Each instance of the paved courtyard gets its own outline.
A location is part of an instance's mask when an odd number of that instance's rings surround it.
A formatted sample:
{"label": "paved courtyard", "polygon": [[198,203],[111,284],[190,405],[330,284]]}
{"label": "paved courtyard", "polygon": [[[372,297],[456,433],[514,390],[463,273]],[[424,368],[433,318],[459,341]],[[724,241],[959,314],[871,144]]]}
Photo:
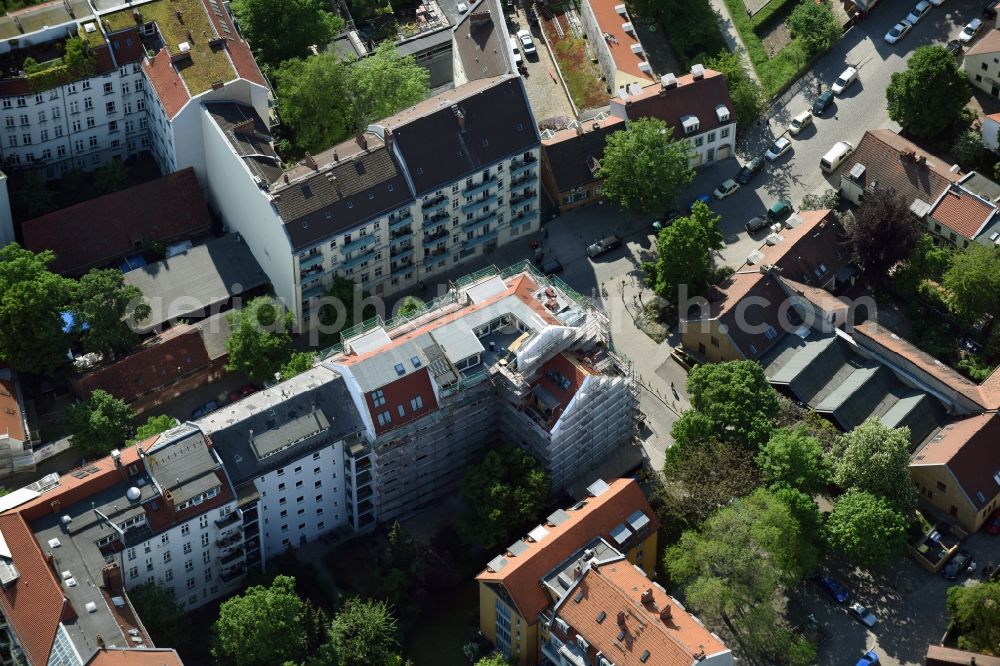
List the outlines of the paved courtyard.
{"label": "paved courtyard", "polygon": [[530,24],[524,10],[519,7],[514,17],[519,27],[510,26],[510,31],[513,36],[519,29],[530,29],[537,53],[529,57],[522,56],[527,72],[527,76],[522,75],[530,104],[537,123],[559,115],[573,121],[576,117],[571,103],[558,78],[557,68],[547,47],[540,30]]}

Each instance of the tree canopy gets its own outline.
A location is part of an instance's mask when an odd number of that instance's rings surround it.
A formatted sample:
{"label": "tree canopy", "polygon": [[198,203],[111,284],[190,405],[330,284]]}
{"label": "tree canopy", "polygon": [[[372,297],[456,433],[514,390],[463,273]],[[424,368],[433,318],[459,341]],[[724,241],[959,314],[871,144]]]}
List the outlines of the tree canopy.
{"label": "tree canopy", "polygon": [[343,608],[335,615],[330,628],[330,640],[326,648],[327,654],[333,653],[333,658],[326,662],[338,666],[387,666],[399,662],[397,631],[397,623],[392,611],[384,601],[366,600],[354,598],[348,600]]}
{"label": "tree canopy", "polygon": [[215,643],[211,651],[217,662],[239,666],[270,666],[288,661],[299,662],[305,655],[306,631],[302,622],[304,605],[295,588],[295,579],[289,576],[278,575],[268,588],[258,585],[247,588],[245,592],[223,602],[213,628]]}
{"label": "tree canopy", "polygon": [[270,297],[263,296],[254,299],[245,305],[243,309],[229,313],[227,317],[231,330],[226,342],[228,354],[227,369],[241,371],[259,381],[271,381],[292,356],[292,342],[290,334],[293,322],[293,316]]}
{"label": "tree canopy", "polygon": [[842,488],[862,490],[886,499],[899,511],[908,512],[916,506],[916,494],[908,469],[910,458],[909,454],[910,434],[908,428],[888,428],[876,419],[870,419],[841,437],[844,450],[835,467],[835,480]]}
{"label": "tree canopy", "polygon": [[461,485],[461,496],[467,508],[459,523],[459,529],[464,538],[489,550],[504,544],[517,532],[537,520],[547,500],[550,488],[550,479],[531,456],[519,447],[506,446],[498,450],[490,450],[479,463],[469,466]]}
{"label": "tree canopy", "polygon": [[392,40],[384,40],[370,56],[351,63],[348,69],[348,92],[353,114],[354,129],[364,129],[372,121],[387,117],[426,98],[429,92],[429,71],[417,64],[413,56],[400,57]]}
{"label": "tree canopy", "polygon": [[823,520],[817,503],[812,497],[798,490],[785,486],[780,486],[772,489],[774,496],[786,506],[799,527],[798,560],[801,571],[806,572],[814,570],[819,560],[826,550],[826,544]]}
{"label": "tree canopy", "polygon": [[818,195],[810,193],[804,196],[800,205],[800,211],[819,210],[834,209],[840,204],[840,196],[838,191],[831,188]]}
{"label": "tree canopy", "polygon": [[186,646],[190,641],[193,629],[191,622],[177,601],[172,588],[155,583],[145,583],[129,590],[128,597],[155,644],[180,648]]}
{"label": "tree canopy", "polygon": [[102,456],[116,448],[120,448],[125,442],[131,429],[131,424],[134,414],[127,403],[100,389],[95,389],[87,400],[70,406],[65,411],[65,423],[71,434],[72,445],[87,455]]}
{"label": "tree canopy", "polygon": [[36,254],[13,243],[0,249],[0,360],[6,361],[20,371],[37,374],[49,374],[64,361],[70,341],[64,332],[62,314],[73,300],[76,283],[49,271],[47,267],[56,257],[50,250]]}
{"label": "tree canopy", "polygon": [[687,140],[673,141],[673,129],[660,119],[647,118],[630,122],[628,129],[612,133],[607,137],[599,176],[603,179],[602,194],[611,201],[622,207],[635,212],[660,215],[672,207],[677,194],[693,180],[695,173],[690,164],[693,149]]}
{"label": "tree canopy", "polygon": [[705,66],[721,73],[725,76],[735,113],[738,129],[745,130],[753,125],[761,115],[765,107],[766,99],[760,86],[749,74],[740,55],[724,50],[705,61]]}
{"label": "tree canopy", "polygon": [[720,217],[700,202],[695,205],[691,214],[677,219],[659,232],[656,241],[656,256],[653,261],[643,263],[642,267],[645,273],[647,282],[656,293],[676,305],[682,302],[680,287],[686,284],[687,292],[685,297],[701,295],[712,282],[714,274],[712,252],[722,247],[723,239],[719,226]]}
{"label": "tree canopy", "polygon": [[958,638],[958,646],[962,649],[1000,657],[1000,582],[986,582],[966,587],[959,585],[949,587],[947,595],[947,605],[948,613],[957,630]]}
{"label": "tree canopy", "polygon": [[995,316],[1000,315],[1000,254],[995,247],[987,247],[977,243],[972,243],[965,249],[954,254],[950,265],[943,277],[943,285],[949,293],[952,305],[958,314],[970,324],[987,315]]}
{"label": "tree canopy", "polygon": [[315,46],[322,52],[343,26],[343,20],[329,12],[330,4],[321,0],[235,0],[232,4],[232,10],[255,55],[262,65],[275,68],[288,59],[306,57],[310,52],[310,47]]}
{"label": "tree canopy", "polygon": [[179,425],[178,419],[168,415],[157,415],[155,416],[150,416],[145,423],[137,428],[134,437],[129,441],[133,443],[145,440]]}
{"label": "tree canopy", "polygon": [[107,357],[112,357],[133,347],[139,339],[135,329],[141,321],[148,317],[151,310],[138,287],[125,284],[123,273],[116,269],[92,269],[80,279],[72,309],[75,319],[75,332],[80,333],[85,351],[99,353]]}
{"label": "tree canopy", "polygon": [[858,489],[851,489],[837,499],[826,525],[827,540],[830,547],[843,553],[849,561],[864,568],[888,564],[901,556],[906,544],[908,522],[906,516],[899,511],[886,499]]}
{"label": "tree canopy", "polygon": [[858,209],[844,220],[845,244],[857,262],[875,279],[883,278],[889,269],[908,257],[921,234],[921,229],[909,209],[909,205],[902,195],[883,188],[866,195]]}
{"label": "tree canopy", "polygon": [[830,48],[841,37],[841,28],[834,16],[831,8],[827,2],[818,3],[813,0],[802,0],[794,8],[786,22],[793,37],[799,40],[805,48],[807,56],[813,56]]}
{"label": "tree canopy", "polygon": [[408,317],[418,312],[425,307],[424,301],[414,296],[406,296],[402,301],[397,311],[396,315],[402,317]]}
{"label": "tree canopy", "polygon": [[497,652],[478,660],[475,664],[475,666],[510,666],[511,661],[505,658],[502,654]]}
{"label": "tree canopy", "polygon": [[312,368],[315,360],[315,355],[311,352],[306,351],[302,352],[294,352],[286,363],[282,367],[280,371],[280,377],[282,381],[287,380]]}
{"label": "tree canopy", "polygon": [[687,385],[692,407],[710,418],[714,425],[714,434],[719,440],[745,446],[755,451],[768,440],[772,427],[772,422],[778,411],[778,396],[768,381],[760,364],[750,360],[743,360],[700,365],[689,373]]}
{"label": "tree canopy", "polygon": [[962,118],[962,112],[972,95],[972,89],[966,74],[958,64],[956,59],[941,46],[920,46],[907,58],[907,70],[892,74],[890,83],[886,91],[889,117],[916,136],[934,137],[953,127]]}
{"label": "tree canopy", "polygon": [[830,480],[830,472],[819,440],[811,436],[803,427],[775,429],[757,455],[756,460],[767,483],[799,490],[808,495],[812,495],[822,490]]}

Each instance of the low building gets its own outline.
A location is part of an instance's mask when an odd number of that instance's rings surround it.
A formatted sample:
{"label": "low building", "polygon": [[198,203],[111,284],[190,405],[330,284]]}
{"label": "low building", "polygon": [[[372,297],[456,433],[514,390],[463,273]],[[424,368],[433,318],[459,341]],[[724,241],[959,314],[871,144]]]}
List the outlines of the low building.
{"label": "low building", "polygon": [[[594,558],[604,562],[619,561],[621,566],[639,565],[646,576],[651,576],[656,568],[656,543],[659,521],[636,482],[631,479],[618,479],[608,483],[599,479],[590,485],[587,496],[568,509],[554,511],[548,518],[491,560],[478,576],[480,600],[480,631],[506,657],[525,665],[545,663],[552,649],[559,650],[550,639],[553,634],[553,613],[579,583],[585,566],[589,569]],[[611,624],[617,609],[609,607],[605,611]],[[557,656],[553,663],[565,663]],[[593,663],[587,660],[569,663]]]}
{"label": "low building", "polygon": [[937,645],[929,645],[925,658],[925,666],[1000,666],[1000,657],[971,652]]}
{"label": "low building", "polygon": [[0,479],[22,472],[29,472],[35,469],[32,451],[32,437],[28,422],[18,377],[10,367],[0,366]]}
{"label": "low building", "polygon": [[601,199],[602,179],[598,176],[607,139],[612,133],[626,129],[623,119],[603,115],[587,122],[573,121],[567,129],[556,131],[547,130],[542,133],[541,147],[542,167],[542,183],[551,201],[556,204],[562,213],[590,204]]}
{"label": "low building", "polygon": [[1000,98],[1000,65],[996,62],[1000,54],[1000,31],[987,21],[985,33],[972,45],[964,51],[963,66],[972,85],[995,98]]}
{"label": "low building", "polygon": [[679,77],[671,73],[661,75],[659,83],[639,89],[637,84],[621,90],[611,101],[609,114],[629,122],[644,118],[658,118],[673,130],[673,139],[687,139],[693,148],[691,166],[696,167],[724,160],[735,154],[736,120],[725,77],[720,73],[697,64],[692,66],[690,73]]}
{"label": "low building", "polygon": [[507,27],[507,20],[498,0],[480,0],[472,3],[467,11],[459,14],[451,31],[451,41],[454,45],[452,69],[455,87],[461,86],[471,81],[517,73],[511,46],[511,35]]}
{"label": "low building", "polygon": [[990,150],[994,152],[1000,151],[1000,113],[996,113],[985,116],[982,121],[981,133],[984,145]]}
{"label": "low building", "polygon": [[612,0],[585,0],[579,10],[589,42],[595,53],[604,78],[612,93],[631,94],[656,82],[655,75],[625,4]]}
{"label": "low building", "polygon": [[25,247],[34,252],[51,250],[57,255],[50,267],[51,271],[70,276],[78,276],[93,268],[111,266],[128,256],[148,251],[156,244],[164,246],[172,242],[198,238],[211,230],[211,218],[193,169],[186,169],[161,178],[71,206],[25,222],[22,231]]}
{"label": "low building", "polygon": [[1000,439],[1000,417],[995,413],[986,413],[953,422],[943,427],[914,453],[909,467],[911,476],[924,500],[948,515],[969,533],[976,532],[1000,504],[1000,474],[995,463],[997,443]]}

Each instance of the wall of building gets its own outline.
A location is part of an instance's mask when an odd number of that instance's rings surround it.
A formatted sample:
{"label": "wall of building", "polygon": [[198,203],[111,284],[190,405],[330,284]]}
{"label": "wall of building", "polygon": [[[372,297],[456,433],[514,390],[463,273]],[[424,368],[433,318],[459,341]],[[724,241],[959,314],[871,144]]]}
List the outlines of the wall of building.
{"label": "wall of building", "polygon": [[1000,139],[998,139],[998,131],[1000,131],[1000,122],[989,117],[983,119],[981,131],[983,142],[986,147],[995,152],[1000,148]]}
{"label": "wall of building", "polygon": [[14,234],[12,214],[10,204],[10,196],[8,188],[8,178],[5,172],[0,171],[0,248],[4,247],[15,240]]}
{"label": "wall of building", "polygon": [[697,167],[724,160],[735,154],[735,146],[736,124],[734,122],[709,131],[693,135],[689,138],[695,154],[690,165]]}
{"label": "wall of building", "polygon": [[729,360],[739,360],[745,357],[736,347],[729,336],[719,331],[719,323],[716,319],[707,322],[697,321],[687,322],[682,329],[682,344],[687,351],[700,357],[709,362],[721,362]]}
{"label": "wall of building", "polygon": [[908,469],[921,497],[946,515],[957,521],[959,525],[970,533],[977,531],[1000,502],[999,492],[983,510],[977,511],[966,496],[958,482],[945,465],[913,465]]}
{"label": "wall of building", "polygon": [[[525,666],[538,663],[538,627],[537,618],[533,619],[534,624],[530,624],[518,612],[514,606],[500,599],[493,590],[481,581],[479,585],[480,613],[480,629],[489,642],[516,663]],[[505,628],[509,617],[509,643],[503,644],[497,642],[499,608],[503,611]]]}
{"label": "wall of building", "polygon": [[961,249],[965,248],[972,242],[957,233],[945,224],[933,217],[933,215],[928,215],[926,219],[926,224],[927,228],[936,238],[949,243]]}
{"label": "wall of building", "polygon": [[968,75],[970,83],[974,86],[996,98],[1000,98],[1000,64],[995,62],[997,53],[984,53],[980,54],[966,55],[964,61],[964,68]]}

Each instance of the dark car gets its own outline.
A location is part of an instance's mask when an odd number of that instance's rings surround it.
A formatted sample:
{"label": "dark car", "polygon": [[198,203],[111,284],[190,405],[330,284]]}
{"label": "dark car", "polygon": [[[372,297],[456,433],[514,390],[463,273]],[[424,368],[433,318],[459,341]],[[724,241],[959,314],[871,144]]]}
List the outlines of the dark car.
{"label": "dark car", "polygon": [[994,535],[1000,534],[1000,509],[998,509],[984,522],[984,528],[987,533]]}
{"label": "dark car", "polygon": [[711,195],[703,193],[697,197],[689,204],[688,209],[689,211],[693,211],[696,204],[701,203],[705,204],[706,206],[710,206],[712,202],[712,198]]}
{"label": "dark car", "polygon": [[948,580],[955,580],[967,569],[975,566],[971,553],[963,549],[958,552],[945,567],[942,573],[943,577]]}
{"label": "dark car", "polygon": [[822,115],[834,99],[834,94],[832,90],[828,90],[820,94],[814,102],[812,108],[814,115]]}
{"label": "dark car", "polygon": [[832,577],[826,576],[817,576],[812,579],[828,596],[839,604],[843,604],[847,602],[849,598],[849,593],[847,589]]}
{"label": "dark car", "polygon": [[734,180],[741,185],[745,185],[751,180],[753,176],[761,171],[764,166],[764,157],[758,156],[746,163],[735,177]]}
{"label": "dark car", "polygon": [[216,410],[221,406],[217,400],[211,400],[200,407],[199,407],[192,412],[191,417],[193,419],[198,419]]}
{"label": "dark car", "polygon": [[767,213],[768,220],[773,223],[782,222],[792,214],[793,210],[791,203],[786,200],[779,200],[770,207]]}
{"label": "dark car", "polygon": [[954,39],[949,41],[945,47],[948,53],[952,55],[957,56],[961,53],[962,48],[962,44],[956,39]]}
{"label": "dark car", "polygon": [[240,388],[233,391],[228,394],[228,398],[229,402],[235,402],[258,391],[258,389],[251,384],[247,384]]}

